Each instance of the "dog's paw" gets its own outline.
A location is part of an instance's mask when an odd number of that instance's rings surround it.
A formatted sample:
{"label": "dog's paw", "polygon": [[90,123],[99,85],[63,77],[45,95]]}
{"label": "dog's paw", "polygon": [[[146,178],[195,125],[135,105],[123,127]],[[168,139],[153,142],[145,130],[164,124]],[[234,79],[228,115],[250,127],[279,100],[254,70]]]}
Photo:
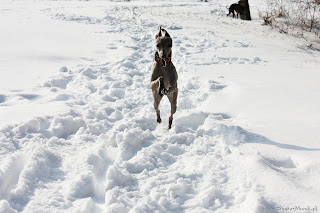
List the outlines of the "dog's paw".
{"label": "dog's paw", "polygon": [[169,95],[169,90],[165,89],[164,89],[161,91],[163,95]]}
{"label": "dog's paw", "polygon": [[171,86],[168,90],[164,88],[163,93],[165,95],[169,95],[172,89],[172,88]]}

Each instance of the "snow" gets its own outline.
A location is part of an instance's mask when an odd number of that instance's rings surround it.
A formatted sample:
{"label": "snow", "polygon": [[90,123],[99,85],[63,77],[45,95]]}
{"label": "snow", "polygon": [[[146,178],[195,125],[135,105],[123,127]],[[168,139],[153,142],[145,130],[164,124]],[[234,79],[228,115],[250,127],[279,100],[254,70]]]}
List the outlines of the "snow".
{"label": "snow", "polygon": [[[318,129],[320,125],[319,76],[320,53],[307,47],[303,40],[287,36],[261,25],[262,21],[258,19],[258,10],[262,10],[266,3],[260,0],[250,2],[253,20],[249,22],[226,17],[225,2],[199,2],[179,1],[167,2],[145,1],[118,2],[96,1],[38,1],[34,2],[14,1],[2,1],[0,8],[0,26],[3,30],[0,37],[0,213],[23,212],[224,212],[313,212],[319,209],[320,150]],[[173,39],[172,59],[179,75],[178,86],[179,90],[178,107],[171,130],[167,129],[170,107],[169,101],[164,98],[160,106],[162,124],[157,123],[149,83],[155,48],[154,38],[161,24],[167,30]]]}

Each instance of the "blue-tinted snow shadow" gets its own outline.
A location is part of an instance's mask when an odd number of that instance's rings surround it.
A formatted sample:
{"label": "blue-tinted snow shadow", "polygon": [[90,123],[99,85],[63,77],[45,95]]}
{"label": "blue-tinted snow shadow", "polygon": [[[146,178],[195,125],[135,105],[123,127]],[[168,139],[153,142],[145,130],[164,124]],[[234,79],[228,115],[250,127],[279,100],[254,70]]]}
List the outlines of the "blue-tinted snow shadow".
{"label": "blue-tinted snow shadow", "polygon": [[6,100],[6,96],[1,94],[0,95],[0,103],[4,103]]}
{"label": "blue-tinted snow shadow", "polygon": [[240,129],[237,129],[245,135],[245,142],[248,143],[257,143],[262,144],[271,145],[284,149],[288,149],[302,151],[320,151],[320,148],[311,148],[300,146],[282,143],[276,142],[271,140],[264,136],[254,133],[247,131],[240,127],[237,127]]}
{"label": "blue-tinted snow shadow", "polygon": [[[232,118],[228,115],[223,113],[208,113],[199,111],[201,112],[193,112],[186,115],[180,117],[174,120],[174,126],[176,133],[182,133],[186,132],[193,133],[197,132],[198,135],[204,134],[215,135],[221,135],[225,143],[235,145],[240,143],[254,143],[270,145],[278,147],[284,149],[296,150],[301,151],[320,151],[320,148],[310,148],[296,145],[281,143],[273,141],[266,137],[246,130],[239,126],[228,126],[220,122]],[[204,124],[207,119],[209,119],[206,125],[208,126],[212,126],[213,129],[211,131],[205,130],[207,131],[201,130],[201,126]]]}

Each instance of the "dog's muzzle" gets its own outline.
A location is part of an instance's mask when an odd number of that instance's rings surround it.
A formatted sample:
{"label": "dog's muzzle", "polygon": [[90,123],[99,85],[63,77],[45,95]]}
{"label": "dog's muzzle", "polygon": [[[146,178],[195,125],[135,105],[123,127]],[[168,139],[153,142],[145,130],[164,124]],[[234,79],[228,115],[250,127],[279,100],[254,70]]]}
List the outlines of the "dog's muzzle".
{"label": "dog's muzzle", "polygon": [[164,67],[166,67],[167,63],[166,60],[165,60],[161,58],[161,65]]}

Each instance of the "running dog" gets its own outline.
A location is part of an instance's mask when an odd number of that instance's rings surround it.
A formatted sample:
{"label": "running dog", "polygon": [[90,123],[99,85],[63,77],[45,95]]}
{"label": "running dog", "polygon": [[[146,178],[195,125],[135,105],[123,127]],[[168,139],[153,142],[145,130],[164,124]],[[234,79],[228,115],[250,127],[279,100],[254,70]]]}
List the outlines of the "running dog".
{"label": "running dog", "polygon": [[171,106],[171,115],[169,118],[169,122],[168,127],[170,130],[172,125],[173,119],[173,115],[176,111],[177,107],[177,103],[178,91],[177,85],[178,75],[174,66],[171,60],[172,51],[172,39],[166,30],[161,28],[155,38],[156,40],[156,46],[155,61],[152,67],[151,72],[152,72],[151,77],[150,86],[153,94],[154,104],[154,108],[156,112],[157,118],[157,122],[161,124],[161,120],[159,106],[161,100],[163,96],[167,96],[170,102]]}

